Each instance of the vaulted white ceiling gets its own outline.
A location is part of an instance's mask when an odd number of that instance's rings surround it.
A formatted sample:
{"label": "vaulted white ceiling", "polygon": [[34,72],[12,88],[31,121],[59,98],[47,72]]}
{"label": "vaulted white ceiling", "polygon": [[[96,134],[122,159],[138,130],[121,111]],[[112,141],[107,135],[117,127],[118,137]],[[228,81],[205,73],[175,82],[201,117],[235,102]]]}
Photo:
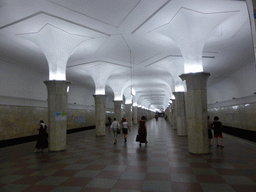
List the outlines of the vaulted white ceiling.
{"label": "vaulted white ceiling", "polygon": [[211,73],[208,83],[208,87],[249,61],[254,59],[254,55],[249,16],[246,1],[224,0],[189,0],[83,0],[0,0],[0,57],[41,71],[45,73],[49,73],[48,63],[57,63],[50,66],[50,71],[58,70],[63,67],[66,79],[78,84],[85,84],[89,86],[98,88],[106,85],[108,92],[110,87],[114,92],[115,98],[119,99],[132,86],[136,93],[136,100],[138,104],[150,108],[166,108],[173,92],[178,91],[184,84],[179,77],[184,71],[184,62],[187,69],[194,68],[192,64],[196,60],[202,66],[203,71]]}

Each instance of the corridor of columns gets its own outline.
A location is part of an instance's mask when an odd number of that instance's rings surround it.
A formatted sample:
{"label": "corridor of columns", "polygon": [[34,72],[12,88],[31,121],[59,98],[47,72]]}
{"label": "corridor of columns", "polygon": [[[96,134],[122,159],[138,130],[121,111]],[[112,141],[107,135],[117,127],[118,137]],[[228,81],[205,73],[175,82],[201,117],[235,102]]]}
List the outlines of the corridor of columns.
{"label": "corridor of columns", "polygon": [[70,134],[67,135],[67,147],[65,151],[59,152],[53,152],[33,153],[35,142],[31,142],[23,144],[2,148],[0,150],[0,192],[16,192],[20,191],[29,192],[49,191],[74,192],[78,191],[125,192],[167,191],[182,192],[206,192],[210,191],[223,192],[242,192],[240,191],[252,192],[256,192],[256,155],[255,150],[256,144],[230,135],[224,134],[224,149],[215,148],[214,139],[210,148],[210,153],[206,155],[199,155],[188,153],[188,137],[179,137],[176,132],[164,118],[159,118],[158,122],[154,119],[147,121],[148,131],[148,144],[140,146],[135,140],[137,133],[137,125],[134,125],[128,135],[128,142],[126,145],[123,140],[123,135],[118,135],[118,143],[114,146],[112,132],[106,128],[106,137],[95,137],[96,129]]}

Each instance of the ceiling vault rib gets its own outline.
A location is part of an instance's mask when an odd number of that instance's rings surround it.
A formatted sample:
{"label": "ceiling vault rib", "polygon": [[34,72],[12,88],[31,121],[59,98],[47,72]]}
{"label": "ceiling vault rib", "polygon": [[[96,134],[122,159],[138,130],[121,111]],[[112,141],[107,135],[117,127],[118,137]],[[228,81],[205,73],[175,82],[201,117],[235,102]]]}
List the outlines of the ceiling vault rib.
{"label": "ceiling vault rib", "polygon": [[0,27],[0,30],[5,28],[16,24],[21,22],[32,18],[41,14],[48,15],[48,16],[56,18],[64,21],[81,27],[84,28],[97,32],[103,34],[107,36],[111,36],[110,34],[94,29],[83,25],[69,20],[63,18],[49,13],[47,13],[43,11],[39,11],[39,12],[33,14],[18,20],[6,25]]}
{"label": "ceiling vault rib", "polygon": [[150,66],[158,62],[170,57],[180,57],[181,59],[182,55],[169,55],[156,61],[145,66],[146,67]]}
{"label": "ceiling vault rib", "polygon": [[100,20],[84,14],[80,12],[73,9],[71,9],[67,7],[51,1],[52,0],[48,0],[49,2],[61,7],[66,9],[70,11],[72,11],[76,13],[84,16],[99,22],[103,23],[112,27],[118,28],[116,27],[118,26],[115,26]]}
{"label": "ceiling vault rib", "polygon": [[133,34],[146,23],[156,14],[170,2],[172,0],[167,0],[165,3],[152,14],[143,22],[133,31],[130,33]]}
{"label": "ceiling vault rib", "polygon": [[138,5],[141,1],[142,0],[139,0],[139,1],[132,9],[125,17],[118,25],[117,28],[123,23],[126,19],[133,11]]}
{"label": "ceiling vault rib", "polygon": [[67,68],[71,68],[85,65],[90,65],[88,64],[94,63],[101,62],[115,65],[128,68],[132,68],[131,67],[122,65],[120,64],[115,63],[106,61],[98,60],[94,61],[85,63],[78,64],[70,66],[67,66]]}
{"label": "ceiling vault rib", "polygon": [[[181,55],[169,55],[156,61],[145,66],[146,67],[150,66],[156,63],[165,59],[169,57],[180,57],[180,58],[184,56]],[[216,57],[214,56],[202,56],[202,58],[211,58],[212,59]]]}
{"label": "ceiling vault rib", "polygon": [[171,23],[171,22],[182,9],[188,10],[194,12],[206,15],[215,14],[231,13],[240,12],[239,10],[230,11],[216,12],[209,13],[205,13],[191,9],[189,9],[185,7],[181,7],[177,12],[171,19],[169,22],[163,25],[157,27],[149,31],[149,33],[158,29]]}
{"label": "ceiling vault rib", "polygon": [[0,30],[10,26],[14,25],[18,23],[26,20],[34,17],[44,12],[40,11],[38,12],[33,14],[18,20],[8,24],[0,27]]}

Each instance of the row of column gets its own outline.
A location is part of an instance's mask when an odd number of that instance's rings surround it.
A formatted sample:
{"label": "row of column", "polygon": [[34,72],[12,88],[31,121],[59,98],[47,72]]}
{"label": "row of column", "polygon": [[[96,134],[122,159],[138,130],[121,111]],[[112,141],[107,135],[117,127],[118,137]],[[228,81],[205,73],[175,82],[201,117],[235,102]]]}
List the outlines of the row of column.
{"label": "row of column", "polygon": [[[189,148],[189,152],[197,154],[201,154],[208,153],[209,151],[207,132],[207,102],[206,83],[210,73],[196,73],[184,74],[180,76],[182,80],[185,80],[187,85],[187,92],[174,92],[176,98],[173,103],[171,113],[167,114],[171,120],[174,127],[176,129],[179,136],[183,136],[188,135]],[[67,81],[45,81],[48,93],[48,115],[49,137],[49,151],[60,151],[66,149],[67,109],[67,87],[72,83]],[[106,95],[94,95],[95,103],[95,112],[96,136],[105,136],[105,121],[106,99]],[[144,115],[151,119],[154,114],[152,112],[136,107],[132,107],[130,103],[126,107],[126,118],[130,125],[133,123],[137,124],[140,116]],[[114,110],[115,116],[119,122],[122,117],[122,107],[123,101],[114,101]]]}
{"label": "row of column", "polygon": [[[49,151],[61,151],[66,149],[66,138],[67,122],[68,100],[68,86],[72,83],[68,81],[58,81],[52,80],[54,81],[44,81],[47,87],[48,97],[48,119],[49,147]],[[96,132],[96,136],[105,136],[105,126],[106,118],[105,114],[106,108],[106,99],[107,95],[93,95],[95,102],[95,118]],[[132,104],[126,104],[125,111],[127,121],[131,127],[133,124],[137,124],[140,115],[145,115],[149,117],[150,116],[147,110],[143,110],[137,107],[132,107]],[[114,114],[118,121],[122,120],[123,108],[123,101],[114,101]]]}

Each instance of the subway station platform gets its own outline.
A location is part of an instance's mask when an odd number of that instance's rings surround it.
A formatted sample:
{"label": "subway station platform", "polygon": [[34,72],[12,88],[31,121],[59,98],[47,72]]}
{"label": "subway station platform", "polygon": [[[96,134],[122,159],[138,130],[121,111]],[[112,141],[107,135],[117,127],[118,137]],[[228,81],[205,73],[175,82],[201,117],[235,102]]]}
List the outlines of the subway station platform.
{"label": "subway station platform", "polygon": [[20,191],[29,192],[39,192],[43,191],[62,192],[134,192],[164,191],[173,192],[256,192],[256,143],[248,141],[232,136],[224,134],[224,149],[220,149],[215,146],[215,141],[212,139],[212,146],[208,155],[196,155],[188,153],[188,146],[187,137],[178,137],[177,134],[163,118],[159,118],[159,121],[151,120],[147,122],[148,128],[148,143],[146,147],[144,143],[140,148],[139,143],[135,142],[135,137],[137,133],[137,126],[133,126],[131,131],[128,136],[128,141],[126,145],[123,139],[123,135],[118,135],[118,143],[114,146],[112,133],[107,129],[105,137],[95,137],[95,129],[71,134],[67,134],[67,150],[62,152],[52,152],[34,153],[35,142],[31,142],[14,146],[6,147],[0,149],[0,192],[16,192]]}

